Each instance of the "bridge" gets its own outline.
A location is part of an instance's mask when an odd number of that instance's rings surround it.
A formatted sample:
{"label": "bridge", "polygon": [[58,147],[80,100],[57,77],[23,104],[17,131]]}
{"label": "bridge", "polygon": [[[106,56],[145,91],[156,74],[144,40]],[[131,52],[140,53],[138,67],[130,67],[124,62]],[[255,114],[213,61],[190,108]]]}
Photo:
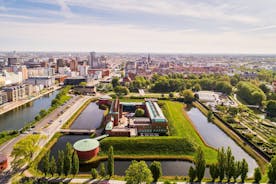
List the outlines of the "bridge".
{"label": "bridge", "polygon": [[96,130],[94,129],[89,130],[75,129],[60,129],[59,133],[60,132],[66,134],[72,134],[85,135],[89,135],[96,132]]}

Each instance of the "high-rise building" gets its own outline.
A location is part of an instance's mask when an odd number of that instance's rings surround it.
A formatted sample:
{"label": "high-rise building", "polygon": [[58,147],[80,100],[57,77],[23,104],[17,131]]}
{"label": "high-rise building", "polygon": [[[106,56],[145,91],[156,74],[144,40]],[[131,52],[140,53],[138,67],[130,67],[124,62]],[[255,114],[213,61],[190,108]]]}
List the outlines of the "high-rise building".
{"label": "high-rise building", "polygon": [[90,52],[89,55],[90,53],[89,58],[89,66],[92,68],[97,68],[98,66],[96,55],[96,52]]}

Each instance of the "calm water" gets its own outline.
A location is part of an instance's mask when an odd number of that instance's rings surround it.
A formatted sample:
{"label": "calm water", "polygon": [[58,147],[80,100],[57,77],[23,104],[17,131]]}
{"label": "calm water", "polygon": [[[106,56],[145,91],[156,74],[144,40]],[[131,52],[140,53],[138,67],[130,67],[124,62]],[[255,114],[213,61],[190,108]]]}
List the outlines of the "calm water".
{"label": "calm water", "polygon": [[93,102],[89,104],[85,109],[78,117],[71,126],[70,129],[94,129],[98,128],[101,124],[104,112],[104,110],[99,109],[98,105],[94,102]]}
{"label": "calm water", "polygon": [[[169,160],[162,160],[161,162],[160,160],[162,167],[163,175],[172,176],[187,176],[188,174],[189,167],[193,165],[193,164],[187,161]],[[51,155],[54,155],[57,160],[58,150],[65,150],[66,144],[68,142],[69,142],[73,145],[76,141],[82,139],[90,137],[86,135],[65,135],[59,138],[59,139],[51,149]],[[114,164],[115,168],[115,174],[118,175],[125,175],[125,171],[129,166],[131,164],[131,160],[115,160]],[[85,164],[80,165],[80,173],[85,173],[90,174],[92,168],[96,168],[99,170],[100,161],[99,163],[87,164],[83,165]],[[204,176],[209,177],[209,171],[207,168]],[[149,166],[152,161],[146,161],[146,162]],[[107,162],[108,161],[103,161],[106,166]]]}
{"label": "calm water", "polygon": [[36,115],[43,109],[47,109],[51,106],[51,102],[55,97],[58,94],[59,90],[58,90],[46,95],[29,103],[1,115],[0,116],[0,132],[4,130],[13,130],[22,128],[27,123],[33,120]]}
{"label": "calm water", "polygon": [[248,175],[252,177],[254,170],[254,168],[258,167],[258,166],[255,160],[232,140],[229,136],[222,131],[222,130],[212,123],[208,122],[207,118],[201,113],[201,111],[196,108],[193,107],[189,110],[187,110],[187,113],[190,118],[198,131],[208,145],[217,148],[223,147],[227,148],[228,146],[231,148],[232,152],[236,159],[240,160],[244,158],[245,158],[248,163],[249,168],[249,172]]}

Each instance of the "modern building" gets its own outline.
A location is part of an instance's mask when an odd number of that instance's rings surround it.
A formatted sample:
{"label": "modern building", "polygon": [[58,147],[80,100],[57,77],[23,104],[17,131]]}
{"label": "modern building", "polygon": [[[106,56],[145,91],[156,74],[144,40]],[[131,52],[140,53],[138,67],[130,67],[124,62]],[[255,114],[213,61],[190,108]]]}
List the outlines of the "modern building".
{"label": "modern building", "polygon": [[7,94],[7,98],[9,102],[12,101],[16,101],[22,99],[26,97],[25,88],[25,84],[19,84],[21,85],[17,85],[6,87],[3,88],[3,89]]}
{"label": "modern building", "polygon": [[26,83],[34,85],[42,85],[46,88],[53,86],[55,84],[55,80],[54,76],[32,76],[34,77],[29,77],[29,78],[26,82]]}
{"label": "modern building", "polygon": [[66,78],[64,81],[64,85],[78,85],[82,82],[86,82],[86,78],[84,77],[68,77],[70,78]]}
{"label": "modern building", "polygon": [[4,104],[4,103],[8,102],[8,97],[6,92],[2,91],[0,91],[0,105]]}
{"label": "modern building", "polygon": [[73,147],[76,151],[80,160],[88,160],[96,156],[98,156],[97,155],[99,151],[99,141],[95,139],[83,139],[74,143]]}

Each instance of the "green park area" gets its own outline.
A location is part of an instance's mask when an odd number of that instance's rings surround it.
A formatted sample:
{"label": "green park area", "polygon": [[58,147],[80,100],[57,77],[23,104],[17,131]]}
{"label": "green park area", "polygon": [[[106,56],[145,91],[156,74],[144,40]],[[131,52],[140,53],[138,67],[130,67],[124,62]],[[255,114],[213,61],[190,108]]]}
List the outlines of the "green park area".
{"label": "green park area", "polygon": [[[215,162],[217,157],[217,151],[204,143],[200,136],[187,117],[184,109],[185,105],[183,103],[165,100],[159,102],[164,114],[168,120],[169,124],[169,136],[149,137],[109,137],[104,139],[100,142],[101,148],[99,157],[106,157],[110,145],[114,146],[114,153],[115,158],[142,159],[164,159],[168,158],[173,159],[180,159],[193,161],[193,159],[196,153],[196,148],[199,147],[204,151],[207,163],[209,164]],[[137,99],[123,99],[120,101],[140,101]]]}

